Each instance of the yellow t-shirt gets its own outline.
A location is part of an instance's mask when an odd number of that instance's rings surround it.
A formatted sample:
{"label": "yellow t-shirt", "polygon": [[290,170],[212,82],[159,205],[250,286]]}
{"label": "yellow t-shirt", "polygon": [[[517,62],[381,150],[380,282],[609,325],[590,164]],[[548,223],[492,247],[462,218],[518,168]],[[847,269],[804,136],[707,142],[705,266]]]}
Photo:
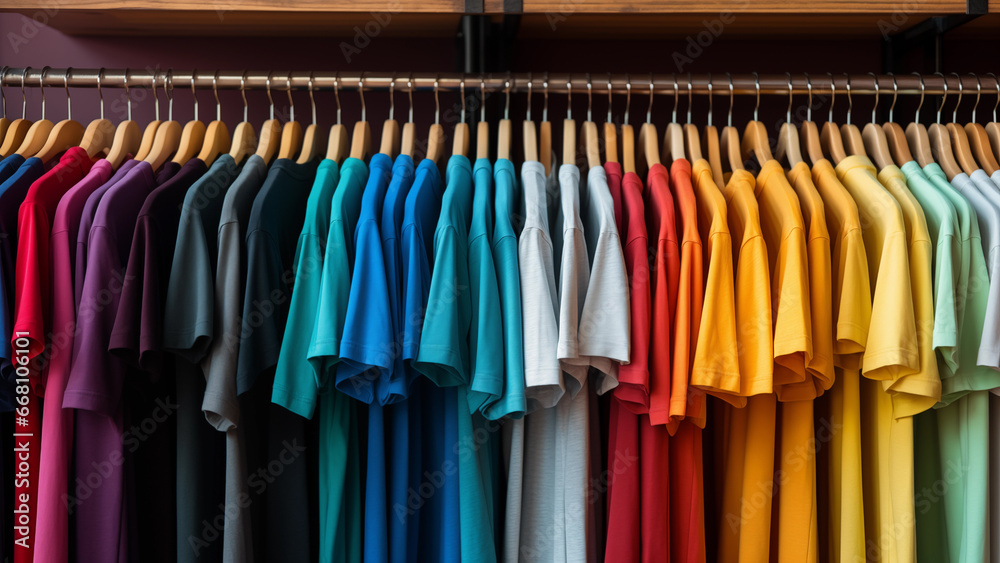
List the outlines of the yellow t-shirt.
{"label": "yellow t-shirt", "polygon": [[757,178],[755,193],[759,205],[762,230],[767,247],[770,270],[772,319],[773,325],[774,389],[780,401],[812,398],[814,394],[812,381],[806,376],[806,367],[813,354],[810,315],[808,267],[804,224],[798,198],[788,182],[783,169],[778,161],[773,160],[765,162]]}
{"label": "yellow t-shirt", "polygon": [[740,380],[737,339],[732,242],[727,221],[727,210],[725,198],[714,182],[710,166],[705,159],[694,162],[692,169],[693,184],[697,204],[699,233],[703,244],[705,283],[703,309],[691,375],[691,385],[704,389],[708,393],[740,406],[746,402]]}
{"label": "yellow t-shirt", "polygon": [[861,449],[860,370],[871,318],[871,296],[868,265],[857,204],[838,178],[832,165],[826,159],[815,162],[812,168],[814,184],[824,203],[827,226],[832,240],[831,277],[835,285],[832,292],[833,309],[835,378],[833,386],[818,402],[817,439],[818,443],[829,443],[829,447],[818,449],[819,462],[828,468],[828,487],[818,490],[827,507],[828,561],[866,561]]}

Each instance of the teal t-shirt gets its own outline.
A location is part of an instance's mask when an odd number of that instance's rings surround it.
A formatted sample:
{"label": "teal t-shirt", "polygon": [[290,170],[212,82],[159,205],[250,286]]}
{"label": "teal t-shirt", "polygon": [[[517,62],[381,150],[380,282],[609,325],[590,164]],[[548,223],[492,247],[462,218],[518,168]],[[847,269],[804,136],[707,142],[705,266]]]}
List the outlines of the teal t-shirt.
{"label": "teal t-shirt", "polygon": [[485,405],[482,411],[486,419],[497,420],[506,416],[521,418],[526,410],[520,284],[518,263],[517,230],[512,219],[517,213],[517,179],[513,164],[509,160],[499,159],[494,166],[496,219],[492,239],[492,253],[498,281],[503,337],[503,385],[501,397]]}

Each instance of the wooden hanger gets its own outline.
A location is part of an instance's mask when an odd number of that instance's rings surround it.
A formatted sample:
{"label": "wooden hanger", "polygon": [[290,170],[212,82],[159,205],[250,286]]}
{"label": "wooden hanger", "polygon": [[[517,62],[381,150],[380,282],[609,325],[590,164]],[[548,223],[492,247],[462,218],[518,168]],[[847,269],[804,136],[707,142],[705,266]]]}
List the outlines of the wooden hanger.
{"label": "wooden hanger", "polygon": [[[26,119],[26,98],[24,94],[24,78],[28,70],[26,67],[22,74],[21,84],[22,100],[22,117],[15,119],[9,123],[0,139],[0,158],[4,158],[12,154],[22,143],[32,123]],[[0,77],[0,84],[2,84],[2,77]],[[5,108],[5,97],[4,99],[4,110]],[[6,75],[6,69],[3,74]]]}
{"label": "wooden hanger", "polygon": [[773,159],[770,149],[770,144],[767,132],[762,123],[758,122],[759,96],[760,86],[757,73],[754,73],[757,93],[757,98],[752,121],[750,121],[744,131],[741,144],[741,151],[743,159],[748,158],[751,154],[757,159],[758,163],[762,165],[766,162]]}
{"label": "wooden hanger", "polygon": [[[729,171],[743,170],[743,161],[740,152],[740,141],[738,131],[732,125],[732,117],[734,89],[731,74],[727,72],[726,74],[729,80],[730,103],[727,118],[727,124],[721,131],[718,154],[708,151],[710,161],[713,171],[713,176],[719,186],[725,185],[724,166],[728,166]],[[718,169],[719,177],[715,178],[715,170]]]}
{"label": "wooden hanger", "polygon": [[976,122],[976,110],[978,106],[981,95],[981,83],[977,74],[969,73],[976,79],[977,89],[976,102],[972,110],[971,121],[964,127],[975,159],[987,174],[992,176],[1000,167],[992,151],[989,135],[984,127]]}
{"label": "wooden hanger", "polygon": [[775,153],[775,157],[777,161],[787,160],[789,169],[803,162],[799,147],[800,146],[798,134],[798,130],[792,122],[791,112],[793,96],[793,86],[790,73],[786,73],[788,84],[788,93],[789,97],[786,113],[786,121],[782,125],[779,131],[778,140]]}
{"label": "wooden hanger", "polygon": [[438,91],[439,80],[436,79],[434,85],[435,109],[435,114],[434,123],[430,126],[428,140],[428,148],[425,158],[438,165],[443,155],[445,139],[443,129],[439,122],[440,120],[440,109]]}
{"label": "wooden hanger", "polygon": [[828,110],[828,119],[822,128],[820,138],[824,152],[835,165],[846,158],[846,152],[839,127],[834,123],[833,116],[833,110],[836,92],[835,81],[831,73],[827,73],[830,78],[831,96],[831,101]]}
{"label": "wooden hanger", "polygon": [[[124,81],[127,109],[127,118],[118,125],[107,153],[106,159],[115,170],[131,154],[135,154],[139,147],[142,133],[138,125],[131,117],[131,99],[128,84],[128,69],[125,70]],[[82,147],[87,143],[85,138]]]}
{"label": "wooden hanger", "polygon": [[390,82],[390,101],[389,118],[383,123],[382,133],[379,152],[388,156],[393,159],[398,155],[400,147],[400,128],[398,123],[394,118],[394,92],[395,76]]}
{"label": "wooden hanger", "polygon": [[480,109],[480,120],[477,126],[477,143],[476,147],[477,151],[476,155],[477,159],[488,159],[490,146],[489,143],[490,133],[489,124],[486,119],[485,104],[485,81],[483,78],[481,84]]}
{"label": "wooden hanger", "polygon": [[600,151],[600,141],[598,137],[596,124],[592,119],[592,85],[589,72],[587,75],[588,101],[587,119],[582,126],[582,137],[583,137],[588,169],[601,166]]}
{"label": "wooden hanger", "polygon": [[0,116],[0,143],[3,139],[11,122],[11,120],[7,118],[6,107],[6,101],[3,89],[3,81],[10,66],[4,65],[0,70],[0,105],[2,105],[2,116]]}
{"label": "wooden hanger", "polygon": [[335,75],[334,84],[334,93],[337,106],[336,118],[336,122],[331,128],[328,138],[326,157],[328,159],[341,164],[347,154],[348,147],[348,143],[346,127],[342,124],[341,119],[342,110],[339,98],[339,73]]}
{"label": "wooden hanger", "polygon": [[[321,150],[320,140],[316,120],[316,107],[313,86],[314,80],[313,73],[310,73],[308,85],[308,90],[310,98],[311,112],[311,123],[307,127],[303,138],[301,150],[296,163],[302,165],[306,164],[317,158]],[[396,147],[398,154],[398,143]]]}
{"label": "wooden hanger", "polygon": [[210,166],[220,154],[225,154],[230,150],[231,144],[230,136],[225,123],[221,121],[221,106],[217,92],[217,82],[218,70],[213,77],[213,92],[216,102],[216,109],[217,113],[216,120],[210,122],[206,129],[205,138],[197,157],[198,159],[203,161],[206,166]]}
{"label": "wooden hanger", "polygon": [[[660,163],[658,136],[656,128],[651,122],[651,111],[654,95],[654,81],[651,73],[649,82],[650,100],[647,110],[646,121],[640,129],[638,140],[639,148],[636,155],[641,158],[636,164],[642,164],[643,168],[641,170],[646,171],[654,165]],[[683,150],[683,140],[681,135],[681,145],[680,150]]]}
{"label": "wooden hanger", "polygon": [[997,120],[997,107],[1000,106],[1000,81],[994,73],[986,73],[993,78],[997,89],[997,100],[994,107],[992,121],[984,127],[990,140],[990,144],[992,148],[992,152],[1000,162],[1000,124]]}
{"label": "wooden hanger", "polygon": [[889,73],[893,81],[893,100],[889,110],[889,120],[881,126],[886,137],[893,160],[900,166],[913,160],[904,131],[900,125],[894,122],[893,116],[894,108],[898,95],[898,85],[893,74]]}
{"label": "wooden hanger", "polygon": [[234,131],[229,155],[237,164],[242,163],[244,159],[251,155],[257,144],[257,138],[253,127],[248,121],[248,107],[245,89],[245,85],[246,71],[241,77],[240,91],[243,102],[244,110],[243,121],[238,124]]}
{"label": "wooden hanger", "polygon": [[608,89],[608,111],[606,121],[603,128],[603,136],[605,152],[605,162],[618,163],[617,130],[616,126],[613,121],[612,110],[612,86],[610,72],[607,83]]}
{"label": "wooden hanger", "polygon": [[937,111],[937,121],[928,128],[931,149],[935,160],[945,173],[948,179],[952,179],[963,171],[955,159],[952,149],[950,133],[945,126],[940,123],[941,112],[946,101],[948,88],[946,78],[940,73],[934,73],[942,78],[944,93],[941,104]]}
{"label": "wooden hanger", "polygon": [[370,152],[371,134],[370,126],[366,118],[366,110],[363,92],[363,75],[359,79],[359,89],[358,91],[361,102],[361,120],[356,123],[353,130],[350,153],[351,158],[365,160]]}
{"label": "wooden hanger", "polygon": [[463,77],[460,83],[460,93],[462,108],[461,106],[460,121],[454,126],[453,137],[452,155],[468,156],[471,138],[469,128],[466,122],[466,107],[465,82]]}
{"label": "wooden hanger", "polygon": [[139,147],[134,156],[135,160],[144,161],[150,152],[154,143],[156,131],[161,123],[160,119],[159,104],[158,96],[156,90],[156,86],[159,76],[158,71],[155,71],[151,82],[151,86],[154,99],[154,110],[155,112],[154,119],[144,128]]}
{"label": "wooden hanger", "polygon": [[850,93],[851,91],[850,76],[845,74],[847,76],[846,83],[848,102],[848,109],[846,123],[840,127],[842,136],[847,153],[851,155],[868,157],[867,155],[863,139],[857,126],[851,123],[851,119],[853,107],[853,101]]}
{"label": "wooden hanger", "polygon": [[[685,144],[683,128],[677,122],[676,115],[679,102],[679,90],[675,75],[674,77],[674,106],[672,110],[671,122],[667,126],[663,143],[661,157],[663,162],[672,162],[680,159],[685,158]],[[652,86],[653,78],[651,74],[650,80],[651,84],[651,93],[650,110],[652,103]],[[642,130],[640,130],[640,144],[642,144]],[[650,115],[647,111],[647,125],[649,122]],[[655,128],[650,126],[653,132],[655,140]],[[649,156],[647,152],[647,160],[652,164],[649,160]],[[655,159],[658,164],[660,159]],[[644,124],[643,129],[646,128]]]}
{"label": "wooden hanger", "polygon": [[172,78],[172,70],[168,70],[164,80],[164,91],[168,100],[168,119],[157,126],[152,146],[147,154],[142,160],[150,164],[154,170],[158,170],[176,151],[180,144],[181,132],[181,125],[172,118],[173,101],[172,96],[173,87]]}
{"label": "wooden hanger", "polygon": [[509,118],[510,95],[511,83],[509,76],[505,82],[505,107],[503,119],[498,123],[497,159],[511,160],[512,139],[511,128],[511,122]]}
{"label": "wooden hanger", "polygon": [[539,155],[546,177],[550,174],[552,163],[552,136],[551,123],[548,119],[548,74],[546,71],[543,83],[543,105],[542,120],[539,127]]}
{"label": "wooden hanger", "polygon": [[971,147],[966,132],[957,121],[957,110],[960,105],[963,93],[963,87],[961,76],[956,73],[951,73],[956,76],[959,84],[959,95],[954,109],[952,122],[947,124],[946,128],[951,139],[952,146],[955,157],[960,166],[966,174],[971,174],[979,168],[972,153]]}
{"label": "wooden hanger", "polygon": [[567,116],[563,123],[563,145],[562,160],[561,164],[576,164],[576,131],[575,120],[572,119],[572,82],[570,76],[567,79]]}
{"label": "wooden hanger", "polygon": [[687,121],[683,127],[684,147],[688,160],[692,163],[702,158],[700,136],[697,127],[691,123],[692,109],[693,101],[692,90],[693,86],[691,73],[688,73],[688,85],[687,83],[688,92]]}
{"label": "wooden hanger", "polygon": [[908,125],[905,131],[908,144],[917,162],[922,168],[935,161],[934,160],[927,129],[920,121],[920,110],[923,104],[925,95],[925,86],[921,73],[912,73],[918,77],[920,84],[920,98],[913,122]]}
{"label": "wooden hanger", "polygon": [[523,122],[523,148],[525,161],[538,162],[539,160],[538,140],[535,125],[531,118],[531,102],[533,81],[529,72],[526,116]]}
{"label": "wooden hanger", "polygon": [[[34,156],[46,163],[69,148],[79,145],[83,137],[84,129],[81,124],[71,119],[70,102],[68,87],[68,77],[66,77],[67,109],[67,118],[54,125],[42,147]],[[104,150],[110,143],[100,146],[89,146],[85,149],[91,157]],[[48,67],[44,67],[40,75],[40,87],[44,79],[44,75]],[[45,103],[44,92],[42,92],[42,98],[43,116]]]}
{"label": "wooden hanger", "polygon": [[623,122],[621,129],[622,147],[622,166],[625,173],[637,173],[636,162],[635,137],[634,129],[629,122],[629,116],[631,93],[631,84],[628,76],[626,73],[626,105]]}
{"label": "wooden hanger", "polygon": [[408,120],[403,126],[401,137],[401,146],[400,153],[412,158],[414,153],[415,141],[415,127],[413,121],[413,107],[412,96],[413,92],[412,77],[411,73],[407,83],[408,88],[407,90],[409,101]]}
{"label": "wooden hanger", "polygon": [[[17,147],[15,153],[27,158],[37,154],[45,144],[54,125],[52,122],[44,118],[44,90],[42,87],[42,118],[39,120],[30,124],[21,143]],[[24,83],[25,76],[31,67],[26,67],[22,74],[22,90]]]}
{"label": "wooden hanger", "polygon": [[[290,80],[290,74],[286,77],[287,93],[289,101],[290,119],[282,126],[281,140],[278,153],[278,159],[293,159],[299,152],[302,145],[303,137],[303,133],[301,125],[295,120],[294,113],[294,106],[291,93]],[[366,150],[365,157],[368,154]]]}
{"label": "wooden hanger", "polygon": [[825,159],[817,125],[812,120],[811,114],[812,110],[812,88],[811,81],[808,74],[804,73],[806,79],[808,92],[807,115],[806,119],[800,126],[802,146],[809,160],[810,164],[814,165],[820,160]]}
{"label": "wooden hanger", "polygon": [[872,111],[872,121],[864,126],[862,137],[862,143],[866,151],[875,163],[879,170],[894,164],[884,129],[876,123],[876,118],[879,96],[879,85],[877,77],[874,73],[868,73],[873,77],[875,92],[875,101]]}
{"label": "wooden hanger", "polygon": [[183,165],[198,154],[198,152],[204,143],[206,128],[204,124],[198,120],[198,104],[197,95],[195,91],[195,82],[196,70],[193,70],[191,76],[191,87],[194,104],[194,118],[185,125],[181,133],[180,142],[178,148],[171,161],[178,164]]}

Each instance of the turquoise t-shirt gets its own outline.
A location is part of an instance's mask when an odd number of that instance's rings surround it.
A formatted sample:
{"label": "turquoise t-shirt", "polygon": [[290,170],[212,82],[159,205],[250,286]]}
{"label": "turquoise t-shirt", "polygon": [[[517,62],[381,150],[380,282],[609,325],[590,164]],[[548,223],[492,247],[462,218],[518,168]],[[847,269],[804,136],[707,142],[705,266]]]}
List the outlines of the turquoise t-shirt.
{"label": "turquoise t-shirt", "polygon": [[512,219],[517,213],[518,190],[516,175],[513,164],[509,160],[499,159],[494,166],[496,220],[492,238],[492,251],[499,291],[503,337],[503,385],[501,397],[485,405],[482,411],[486,419],[497,420],[505,416],[521,418],[526,410],[520,284],[518,262],[517,231]]}

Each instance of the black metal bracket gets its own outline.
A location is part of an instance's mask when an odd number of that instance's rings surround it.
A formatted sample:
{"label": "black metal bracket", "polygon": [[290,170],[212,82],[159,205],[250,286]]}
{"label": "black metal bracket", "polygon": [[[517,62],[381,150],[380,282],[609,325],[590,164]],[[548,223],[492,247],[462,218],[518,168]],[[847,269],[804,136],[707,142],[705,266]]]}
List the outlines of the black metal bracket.
{"label": "black metal bracket", "polygon": [[963,14],[956,14],[929,18],[914,26],[895,34],[887,35],[883,40],[883,72],[901,72],[904,57],[918,47],[925,48],[925,60],[922,71],[927,72],[940,72],[943,48],[943,35],[987,13],[988,9],[988,0],[967,0],[967,12]]}

